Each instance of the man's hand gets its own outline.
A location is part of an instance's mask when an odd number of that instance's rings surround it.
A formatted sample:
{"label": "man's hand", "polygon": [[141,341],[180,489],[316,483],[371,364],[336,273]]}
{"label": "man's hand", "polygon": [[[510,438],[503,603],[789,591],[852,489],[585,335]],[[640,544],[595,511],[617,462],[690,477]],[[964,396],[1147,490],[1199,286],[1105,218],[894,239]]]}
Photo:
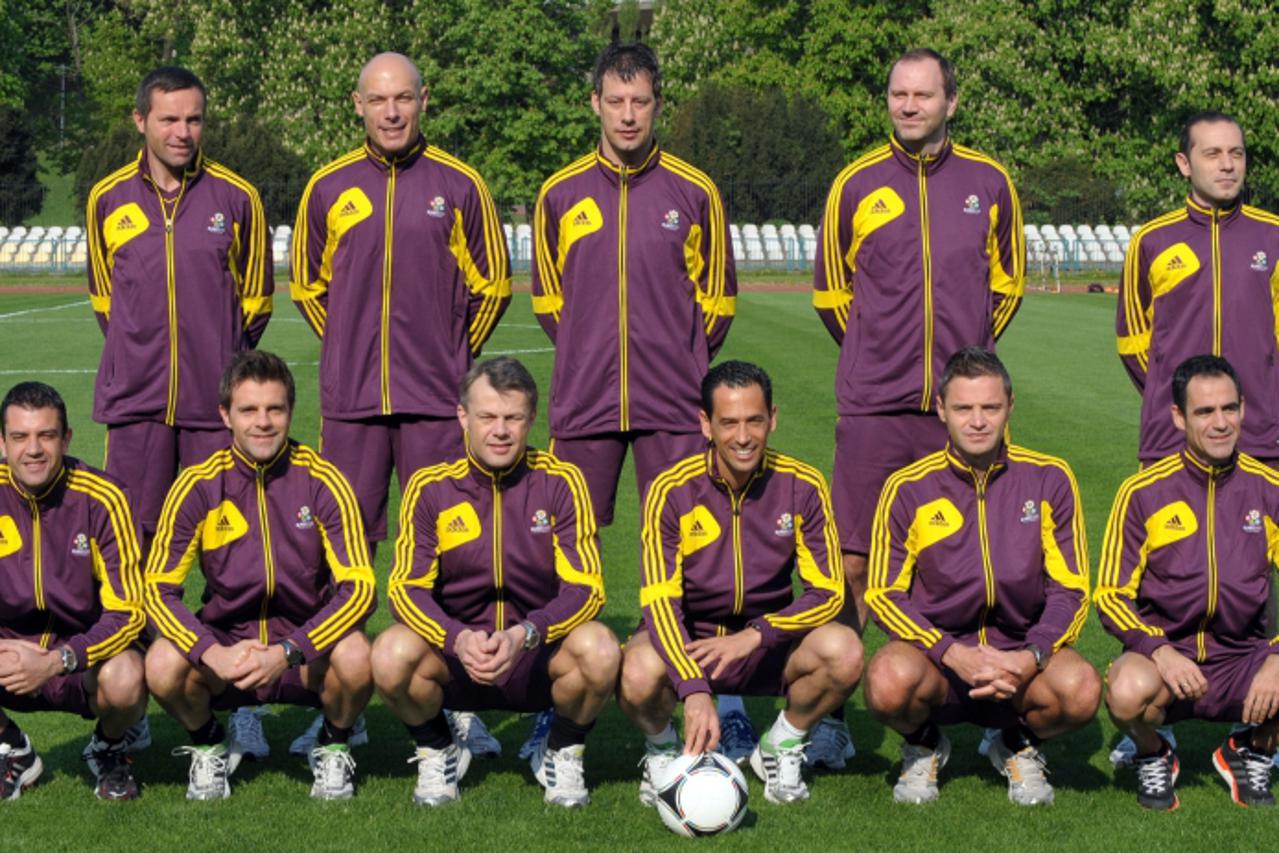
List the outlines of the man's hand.
{"label": "man's hand", "polygon": [[963,681],[973,688],[969,694],[973,699],[1006,700],[1015,694],[1019,686],[1015,679],[1000,666],[992,665],[992,659],[985,648],[980,646],[969,646],[956,642],[949,646],[943,656],[942,663],[957,673]]}
{"label": "man's hand", "polygon": [[[736,661],[747,657],[760,647],[763,635],[757,630],[749,626],[739,631],[722,637],[710,637],[692,641],[687,644],[686,649],[691,658],[713,679],[720,677],[729,665]],[[714,664],[714,670],[709,669]]]}
{"label": "man's hand", "polygon": [[18,695],[30,695],[39,691],[49,680],[64,672],[60,652],[53,649],[44,649],[36,644],[20,640],[0,640],[0,684],[5,690]]}
{"label": "man's hand", "polygon": [[1258,726],[1272,719],[1279,711],[1279,656],[1271,654],[1266,660],[1253,679],[1243,704],[1242,723],[1253,726]]}
{"label": "man's hand", "polygon": [[242,673],[234,683],[238,689],[252,691],[275,682],[289,666],[284,648],[281,644],[275,644],[268,647],[253,650],[249,652],[241,669]]}
{"label": "man's hand", "polygon": [[684,731],[685,737],[684,754],[696,755],[713,750],[718,745],[720,737],[719,719],[717,710],[711,693],[692,693],[684,699]]}
{"label": "man's hand", "polygon": [[479,683],[486,683],[477,677],[477,672],[481,672],[483,667],[489,663],[491,656],[489,634],[481,630],[465,629],[458,633],[454,642],[454,652],[471,678]]}
{"label": "man's hand", "polygon": [[518,625],[508,629],[495,632],[488,637],[485,647],[488,652],[488,658],[473,671],[468,668],[468,673],[480,684],[499,684],[503,682],[516,662],[525,651],[523,647],[525,632],[522,626]]}
{"label": "man's hand", "polygon": [[1152,658],[1164,682],[1177,698],[1195,700],[1205,695],[1209,685],[1197,664],[1179,652],[1172,645],[1162,645],[1153,652]]}
{"label": "man's hand", "polygon": [[244,639],[230,646],[216,644],[209,647],[201,656],[201,663],[214,673],[217,678],[226,683],[235,683],[247,673],[249,666],[249,656],[256,651],[265,651],[268,647],[256,640]]}
{"label": "man's hand", "polygon": [[979,683],[976,689],[969,694],[975,698],[990,698],[1001,701],[1010,699],[1027,685],[1038,673],[1035,657],[1029,650],[1005,651],[984,645],[977,647],[987,667],[986,675],[979,675]]}

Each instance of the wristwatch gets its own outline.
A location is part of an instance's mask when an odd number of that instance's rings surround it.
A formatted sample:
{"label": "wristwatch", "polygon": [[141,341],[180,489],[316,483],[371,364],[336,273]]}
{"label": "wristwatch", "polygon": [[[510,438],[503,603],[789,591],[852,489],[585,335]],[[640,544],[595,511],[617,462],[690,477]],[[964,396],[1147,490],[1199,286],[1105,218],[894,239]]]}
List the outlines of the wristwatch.
{"label": "wristwatch", "polygon": [[1035,661],[1036,669],[1041,672],[1045,669],[1051,656],[1051,653],[1046,654],[1036,644],[1029,644],[1026,648],[1032,655]]}
{"label": "wristwatch", "polygon": [[302,651],[292,641],[285,639],[281,644],[285,654],[285,658],[289,668],[291,669],[299,667],[304,663],[304,659]]}
{"label": "wristwatch", "polygon": [[72,673],[76,670],[78,662],[74,651],[68,646],[62,646],[59,652],[64,674],[68,674]]}
{"label": "wristwatch", "polygon": [[536,627],[531,621],[526,620],[520,623],[525,632],[525,638],[523,644],[523,650],[532,650],[538,646],[541,638],[540,633]]}

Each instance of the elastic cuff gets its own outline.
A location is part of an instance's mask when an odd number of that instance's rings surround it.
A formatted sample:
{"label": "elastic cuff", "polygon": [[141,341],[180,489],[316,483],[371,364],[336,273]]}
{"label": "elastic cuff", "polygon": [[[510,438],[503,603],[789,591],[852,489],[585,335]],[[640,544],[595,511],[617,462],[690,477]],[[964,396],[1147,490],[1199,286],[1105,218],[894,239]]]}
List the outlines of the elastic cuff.
{"label": "elastic cuff", "polygon": [[791,632],[784,631],[773,626],[764,617],[749,620],[748,627],[752,630],[758,629],[761,636],[761,647],[768,649],[774,649],[783,642],[791,639]]}
{"label": "elastic cuff", "polygon": [[199,638],[186,655],[188,659],[192,664],[197,666],[201,664],[202,656],[208,649],[217,644],[216,640],[210,635],[206,635]]}
{"label": "elastic cuff", "polygon": [[1145,636],[1133,644],[1130,650],[1152,658],[1155,651],[1166,645],[1171,645],[1166,636]]}
{"label": "elastic cuff", "polygon": [[678,698],[681,702],[694,693],[712,693],[707,680],[703,678],[682,681],[676,688]]}
{"label": "elastic cuff", "polygon": [[943,666],[942,659],[945,653],[955,641],[954,638],[948,635],[944,635],[941,639],[930,648],[926,649],[925,653],[930,660],[940,668]]}

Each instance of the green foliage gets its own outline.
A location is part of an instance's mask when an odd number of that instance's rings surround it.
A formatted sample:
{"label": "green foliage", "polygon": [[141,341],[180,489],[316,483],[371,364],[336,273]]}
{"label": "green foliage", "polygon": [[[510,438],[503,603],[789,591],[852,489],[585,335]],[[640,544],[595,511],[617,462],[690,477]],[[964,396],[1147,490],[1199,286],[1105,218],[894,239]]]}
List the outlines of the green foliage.
{"label": "green foliage", "polygon": [[1023,170],[1018,187],[1021,201],[1026,212],[1025,221],[1035,224],[1078,222],[1112,223],[1122,221],[1124,214],[1122,202],[1114,182],[1097,174],[1092,165],[1073,156],[1067,156],[1061,159],[1027,167]]}
{"label": "green foliage", "polygon": [[3,104],[0,108],[0,175],[4,176],[0,181],[0,224],[10,226],[20,224],[25,218],[39,211],[44,192],[37,176],[38,165],[30,120],[22,109]]}
{"label": "green foliage", "polygon": [[97,144],[84,149],[76,171],[74,194],[79,215],[78,220],[82,224],[89,194],[97,182],[137,157],[142,145],[142,139],[132,122],[121,121],[101,136]]}
{"label": "green foliage", "polygon": [[202,146],[209,157],[228,166],[256,187],[264,205],[269,225],[293,224],[301,196],[312,171],[302,157],[287,148],[278,132],[251,115],[228,122],[215,123],[206,133]]}

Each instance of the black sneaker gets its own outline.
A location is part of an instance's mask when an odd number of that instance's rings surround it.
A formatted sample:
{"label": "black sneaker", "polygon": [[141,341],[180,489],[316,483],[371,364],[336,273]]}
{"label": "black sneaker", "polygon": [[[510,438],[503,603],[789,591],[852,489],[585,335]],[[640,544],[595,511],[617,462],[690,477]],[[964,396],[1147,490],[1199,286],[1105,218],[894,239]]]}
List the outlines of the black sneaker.
{"label": "black sneaker", "polygon": [[1148,809],[1174,811],[1179,805],[1179,800],[1175,792],[1174,786],[1179,774],[1179,761],[1175,753],[1165,740],[1155,755],[1135,757],[1133,764],[1137,774],[1138,783],[1137,798],[1140,805]]}
{"label": "black sneaker", "polygon": [[28,736],[23,732],[23,746],[17,749],[6,743],[0,743],[0,799],[15,800],[27,789],[35,785],[43,770],[42,761],[34,749]]}
{"label": "black sneaker", "polygon": [[85,759],[96,779],[94,791],[97,798],[107,800],[132,800],[140,796],[140,788],[133,776],[131,766],[131,758],[126,752],[127,744],[123,741],[110,746],[100,739],[95,734],[85,752]]}
{"label": "black sneaker", "polygon": [[[1273,806],[1277,803],[1270,789],[1271,757],[1254,751],[1247,744],[1246,731],[1229,736],[1213,754],[1213,765],[1230,788],[1232,800],[1240,806]],[[1240,746],[1236,737],[1245,742]]]}

